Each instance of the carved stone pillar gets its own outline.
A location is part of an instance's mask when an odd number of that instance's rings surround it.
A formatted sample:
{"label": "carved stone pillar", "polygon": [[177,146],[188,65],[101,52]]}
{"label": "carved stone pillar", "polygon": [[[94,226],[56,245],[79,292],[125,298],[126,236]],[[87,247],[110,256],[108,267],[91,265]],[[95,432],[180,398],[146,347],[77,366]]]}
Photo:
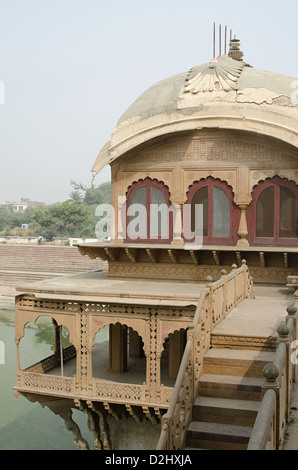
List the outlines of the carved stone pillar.
{"label": "carved stone pillar", "polygon": [[20,339],[15,339],[16,347],[16,356],[17,374],[17,383],[20,387],[21,383],[20,382],[21,377],[20,376],[21,372],[20,361],[20,354],[19,349]]}
{"label": "carved stone pillar", "polygon": [[147,338],[148,336],[147,346],[145,351],[146,357],[146,399],[152,402],[157,402],[157,397],[160,396],[160,355],[161,357],[160,348],[158,345],[158,337],[157,330],[158,328],[157,313],[150,315],[150,319],[147,325]]}
{"label": "carved stone pillar", "polygon": [[109,325],[109,370],[113,372],[125,372],[127,369],[127,326],[118,323]]}
{"label": "carved stone pillar", "polygon": [[118,243],[124,243],[124,240],[126,236],[126,198],[125,196],[121,196],[119,195],[117,199],[117,201],[115,209],[115,228],[114,232],[115,236],[115,241]]}
{"label": "carved stone pillar", "polygon": [[171,201],[172,205],[175,209],[173,221],[173,239],[172,244],[184,245],[183,235],[182,212],[185,197],[184,190],[184,170],[181,166],[177,166],[172,170],[171,187]]}
{"label": "carved stone pillar", "polygon": [[77,349],[76,380],[76,389],[82,394],[88,394],[88,385],[89,375],[88,366],[89,362],[88,357],[90,353],[90,349],[88,352],[88,317],[87,313],[83,309],[79,309],[77,313],[77,325],[79,337],[79,347],[75,349]]}
{"label": "carved stone pillar", "polygon": [[123,225],[123,213],[125,210],[124,206],[126,201],[125,190],[124,172],[118,170],[118,166],[114,164],[111,168],[111,178],[112,182],[111,191],[111,204],[114,212],[114,216],[111,220],[111,241],[119,243],[123,243],[124,232],[125,227]]}
{"label": "carved stone pillar", "polygon": [[52,321],[54,328],[54,352],[55,360],[54,358],[55,364],[56,367],[60,362],[60,339],[59,328],[57,323],[53,318]]}
{"label": "carved stone pillar", "polygon": [[171,205],[174,207],[173,216],[173,239],[171,244],[176,245],[182,245],[184,244],[183,235],[183,225],[182,221],[183,217],[182,216],[182,212],[183,204],[176,204],[175,203]]}
{"label": "carved stone pillar", "polygon": [[144,353],[142,345],[142,340],[141,338],[136,331],[131,328],[129,328],[129,356],[135,358],[140,358],[144,356]]}
{"label": "carved stone pillar", "polygon": [[249,243],[246,237],[247,237],[248,233],[246,217],[246,212],[248,205],[246,204],[240,204],[239,207],[241,212],[239,226],[238,230],[238,234],[240,238],[237,243],[237,246],[249,246]]}
{"label": "carved stone pillar", "polygon": [[169,378],[176,378],[178,373],[185,346],[186,342],[186,334],[185,330],[180,330],[173,333],[169,335]]}

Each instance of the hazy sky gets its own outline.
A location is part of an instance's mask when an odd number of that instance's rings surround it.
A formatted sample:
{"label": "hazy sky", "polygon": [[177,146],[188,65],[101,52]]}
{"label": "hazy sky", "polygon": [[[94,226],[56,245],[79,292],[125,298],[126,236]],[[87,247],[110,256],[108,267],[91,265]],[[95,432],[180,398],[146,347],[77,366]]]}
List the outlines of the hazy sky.
{"label": "hazy sky", "polygon": [[[107,0],[0,0],[0,80],[5,84],[5,104],[0,104],[0,202],[25,197],[49,203],[66,200],[72,190],[70,179],[90,186],[92,166],[100,149],[108,141],[119,118],[134,100],[145,90],[160,80],[188,70],[192,67],[212,59],[212,23],[227,25],[240,39],[245,61],[256,68],[278,72],[298,78],[298,4],[296,0],[273,1],[266,0],[234,1],[214,0],[210,2],[195,0]],[[110,179],[110,171],[107,167],[95,179],[96,185]]]}

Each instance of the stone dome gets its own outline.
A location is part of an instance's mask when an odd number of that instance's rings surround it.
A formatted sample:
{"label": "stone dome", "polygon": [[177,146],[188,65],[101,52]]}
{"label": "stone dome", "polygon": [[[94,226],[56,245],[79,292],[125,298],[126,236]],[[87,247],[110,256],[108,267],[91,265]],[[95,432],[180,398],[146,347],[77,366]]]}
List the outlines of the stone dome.
{"label": "stone dome", "polygon": [[298,147],[298,107],[293,97],[294,89],[298,82],[295,78],[281,74],[256,69],[244,62],[233,59],[227,55],[223,55],[205,64],[194,67],[189,71],[170,77],[157,83],[145,91],[127,110],[120,118],[112,134],[111,140],[105,145],[99,154],[92,170],[96,173],[106,165],[137,146],[156,138],[169,134],[207,128],[235,129],[274,137]]}

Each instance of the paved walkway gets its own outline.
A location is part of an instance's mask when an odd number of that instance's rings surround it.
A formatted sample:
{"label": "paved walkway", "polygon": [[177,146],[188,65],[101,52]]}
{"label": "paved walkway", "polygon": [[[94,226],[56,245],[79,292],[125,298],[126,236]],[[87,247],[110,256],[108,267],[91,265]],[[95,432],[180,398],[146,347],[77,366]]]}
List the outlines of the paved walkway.
{"label": "paved walkway", "polygon": [[269,338],[271,336],[277,336],[276,330],[279,325],[285,318],[287,314],[286,308],[293,299],[293,294],[292,290],[278,286],[258,286],[254,286],[255,299],[247,299],[241,302],[237,307],[232,310],[228,316],[213,329],[214,334]]}

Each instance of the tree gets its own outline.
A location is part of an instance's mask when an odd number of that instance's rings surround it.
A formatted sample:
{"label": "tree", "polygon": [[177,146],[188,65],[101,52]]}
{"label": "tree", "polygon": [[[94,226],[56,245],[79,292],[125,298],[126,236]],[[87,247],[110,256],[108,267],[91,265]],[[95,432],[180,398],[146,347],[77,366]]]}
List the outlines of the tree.
{"label": "tree", "polygon": [[88,188],[80,183],[71,182],[73,190],[70,194],[70,200],[53,205],[28,208],[23,212],[15,212],[12,206],[6,205],[0,205],[0,233],[5,236],[14,235],[25,235],[22,232],[22,224],[29,224],[29,230],[26,230],[26,235],[35,236],[41,235],[48,239],[55,237],[95,238],[95,228],[99,218],[95,216],[96,207],[101,204],[110,203],[111,199],[111,182],[101,184],[96,187],[92,186]]}
{"label": "tree", "polygon": [[[70,195],[71,199],[75,200],[82,199],[84,203],[88,206],[96,206],[103,203],[110,203],[111,199],[111,183],[109,182],[103,183],[94,188],[93,184],[89,189],[84,185],[80,183],[76,183],[75,181],[71,181],[71,184],[74,190]],[[83,198],[80,191],[82,191],[85,193]]]}
{"label": "tree", "polygon": [[70,201],[75,201],[77,202],[82,200],[82,195],[78,192],[80,191],[75,190],[70,193]]}
{"label": "tree", "polygon": [[37,210],[33,217],[34,221],[38,224],[41,234],[47,238],[60,237],[72,237],[89,236],[91,221],[91,213],[87,206],[80,201],[66,201],[48,207],[45,211]]}

